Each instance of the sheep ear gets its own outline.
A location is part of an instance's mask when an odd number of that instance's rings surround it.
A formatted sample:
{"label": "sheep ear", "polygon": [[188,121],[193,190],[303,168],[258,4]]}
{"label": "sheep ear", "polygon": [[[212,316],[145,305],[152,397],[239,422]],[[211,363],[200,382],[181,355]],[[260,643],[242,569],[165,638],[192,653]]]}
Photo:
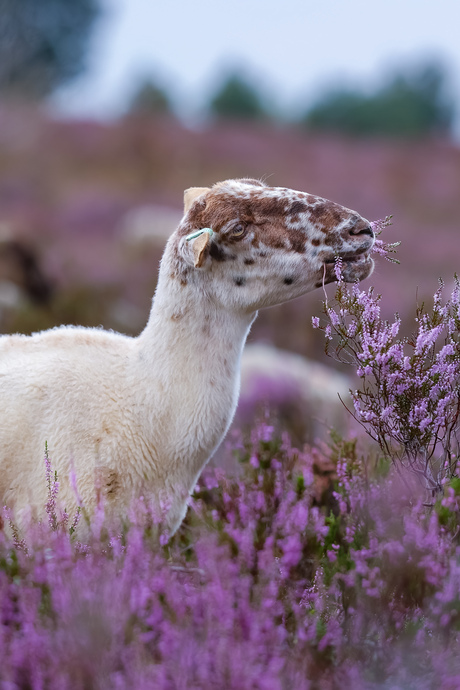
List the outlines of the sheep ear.
{"label": "sheep ear", "polygon": [[200,268],[203,264],[205,259],[206,253],[206,249],[210,241],[210,235],[208,232],[204,232],[193,240],[193,246],[194,264],[195,268]]}
{"label": "sheep ear", "polygon": [[211,189],[207,187],[192,187],[184,190],[184,213],[186,213],[190,208],[194,200]]}

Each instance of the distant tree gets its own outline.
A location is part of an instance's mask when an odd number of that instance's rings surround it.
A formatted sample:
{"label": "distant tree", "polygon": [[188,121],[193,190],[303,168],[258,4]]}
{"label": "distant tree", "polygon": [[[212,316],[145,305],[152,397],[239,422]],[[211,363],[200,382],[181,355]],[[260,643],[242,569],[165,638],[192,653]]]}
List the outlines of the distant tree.
{"label": "distant tree", "polygon": [[91,27],[100,11],[98,0],[0,0],[0,94],[32,99],[41,99],[49,94],[62,84],[75,77],[82,71]]}
{"label": "distant tree", "polygon": [[267,117],[267,112],[263,104],[262,99],[255,87],[251,85],[248,81],[237,73],[234,73],[229,76],[212,99],[209,106],[210,112],[217,117],[225,119],[252,120],[261,119]]}
{"label": "distant tree", "polygon": [[387,84],[373,94],[366,95],[358,91],[343,89],[330,92],[308,111],[303,121],[311,129],[334,131],[357,136],[381,135],[386,136],[417,136],[439,133],[448,133],[452,125],[454,110],[451,99],[447,96],[446,77],[444,69],[436,63],[429,63],[412,72],[402,72],[395,75]]}
{"label": "distant tree", "polygon": [[151,79],[145,79],[139,86],[132,99],[128,109],[130,113],[150,115],[163,115],[172,113],[172,105],[168,94],[164,88],[156,83]]}

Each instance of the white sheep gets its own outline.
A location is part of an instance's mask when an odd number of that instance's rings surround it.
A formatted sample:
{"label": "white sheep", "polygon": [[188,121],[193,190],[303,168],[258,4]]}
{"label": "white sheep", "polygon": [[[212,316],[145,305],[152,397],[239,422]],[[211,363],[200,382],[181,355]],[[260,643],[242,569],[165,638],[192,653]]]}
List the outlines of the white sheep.
{"label": "white sheep", "polygon": [[118,228],[118,234],[124,249],[136,254],[143,250],[152,248],[162,251],[167,240],[181,220],[181,215],[179,210],[165,206],[154,204],[148,204],[135,207],[129,210],[120,221]]}
{"label": "white sheep", "polygon": [[244,179],[219,182],[211,188],[191,188],[185,192],[185,214],[177,230],[170,237],[161,262],[159,278],[148,323],[140,336],[133,338],[105,330],[65,326],[27,336],[0,336],[0,503],[13,507],[17,516],[30,507],[41,509],[46,501],[43,459],[45,440],[60,478],[60,499],[69,511],[74,510],[77,500],[69,476],[71,466],[75,469],[80,497],[89,512],[95,507],[97,489],[105,495],[107,511],[123,514],[133,497],[142,495],[163,513],[164,526],[173,534],[185,515],[188,497],[207,461],[221,442],[233,418],[238,399],[241,354],[249,329],[259,309],[287,301],[334,279],[334,258],[341,255],[345,281],[363,280],[374,268],[370,253],[374,239],[369,223],[355,212],[319,197],[279,187],[269,187],[255,180]]}

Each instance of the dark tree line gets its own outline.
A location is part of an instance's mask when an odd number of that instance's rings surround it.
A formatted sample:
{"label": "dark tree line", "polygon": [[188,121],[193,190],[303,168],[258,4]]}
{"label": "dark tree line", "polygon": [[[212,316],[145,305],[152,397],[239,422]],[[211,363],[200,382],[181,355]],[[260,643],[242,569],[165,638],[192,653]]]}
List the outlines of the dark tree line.
{"label": "dark tree line", "polygon": [[[441,65],[434,62],[420,65],[412,69],[402,69],[387,80],[385,84],[369,95],[358,89],[331,89],[314,102],[296,122],[311,131],[334,132],[356,137],[384,136],[395,137],[416,137],[438,134],[449,134],[452,129],[454,114],[453,98],[449,93],[447,74]],[[220,120],[249,121],[276,120],[280,117],[270,109],[258,87],[239,71],[227,76],[209,101],[208,112],[212,118]],[[171,105],[165,89],[151,84],[144,86],[133,103],[133,109],[139,111],[140,102],[144,104],[143,112],[157,113],[171,111]],[[145,96],[151,90],[150,102]]]}
{"label": "dark tree line", "polygon": [[402,70],[391,78],[384,86],[368,95],[358,90],[346,89],[333,90],[327,93],[308,111],[303,119],[304,124],[311,129],[344,133],[355,136],[419,136],[428,134],[447,133],[451,130],[454,112],[453,101],[448,94],[446,73],[443,68],[434,62],[411,70]]}

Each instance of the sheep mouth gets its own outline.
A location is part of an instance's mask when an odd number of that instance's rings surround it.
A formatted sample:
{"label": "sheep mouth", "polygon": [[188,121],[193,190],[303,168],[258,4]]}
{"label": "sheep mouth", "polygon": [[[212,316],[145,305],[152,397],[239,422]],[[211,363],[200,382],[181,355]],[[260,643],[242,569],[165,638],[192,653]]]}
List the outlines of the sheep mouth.
{"label": "sheep mouth", "polygon": [[332,258],[325,259],[324,264],[326,271],[324,278],[326,283],[333,282],[337,280],[334,269],[334,265],[338,257],[342,262],[342,277],[345,282],[351,282],[360,281],[367,277],[373,272],[374,262],[371,256],[371,249],[351,253],[345,253]]}
{"label": "sheep mouth", "polygon": [[343,264],[360,263],[364,263],[370,259],[370,249],[366,250],[363,250],[351,253],[339,254],[333,257],[327,259],[323,262],[327,265],[334,265],[336,261],[339,257],[341,259]]}

